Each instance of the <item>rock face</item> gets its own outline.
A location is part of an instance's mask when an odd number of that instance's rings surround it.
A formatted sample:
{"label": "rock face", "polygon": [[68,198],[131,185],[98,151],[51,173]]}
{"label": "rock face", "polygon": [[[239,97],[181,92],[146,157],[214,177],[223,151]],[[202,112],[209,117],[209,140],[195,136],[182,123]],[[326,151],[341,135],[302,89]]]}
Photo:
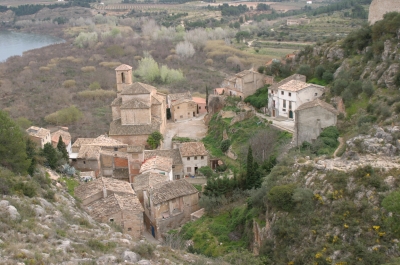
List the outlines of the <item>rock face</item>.
{"label": "rock face", "polygon": [[396,0],[373,0],[370,6],[369,11],[369,15],[368,20],[370,24],[373,24],[378,21],[381,20],[386,13],[395,11],[399,12],[400,10],[400,1]]}

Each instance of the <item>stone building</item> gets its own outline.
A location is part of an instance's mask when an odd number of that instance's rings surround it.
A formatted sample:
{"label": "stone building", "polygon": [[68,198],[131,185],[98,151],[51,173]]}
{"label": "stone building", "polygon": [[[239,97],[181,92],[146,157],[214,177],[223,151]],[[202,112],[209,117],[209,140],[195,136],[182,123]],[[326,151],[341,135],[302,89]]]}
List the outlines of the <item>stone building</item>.
{"label": "stone building", "polygon": [[178,93],[168,94],[167,97],[167,102],[168,108],[171,108],[172,102],[183,99],[192,100],[192,96],[190,92],[191,91],[186,91],[188,92]]}
{"label": "stone building", "polygon": [[157,239],[161,239],[163,233],[164,233],[171,229],[177,228],[190,220],[190,215],[199,209],[198,202],[199,198],[197,189],[184,179],[171,181],[154,185],[152,188],[143,191],[144,211],[144,222],[147,230]]}
{"label": "stone building", "polygon": [[400,2],[397,0],[373,0],[370,5],[369,10],[368,20],[371,25],[375,24],[377,21],[382,20],[384,15],[389,12],[400,12]]}
{"label": "stone building", "polygon": [[182,160],[184,172],[185,176],[197,174],[199,168],[209,165],[208,161],[209,157],[207,150],[202,142],[185,142],[187,143],[182,143],[179,147],[180,152]]}
{"label": "stone building", "polygon": [[206,100],[205,98],[195,97],[193,97],[193,101],[194,101],[196,105],[197,103],[197,114],[200,115],[207,113],[207,109]]}
{"label": "stone building", "polygon": [[314,100],[301,105],[296,109],[295,114],[296,117],[295,122],[295,126],[294,141],[297,146],[301,145],[305,141],[312,143],[314,141],[315,141],[320,134],[325,128],[336,125],[338,112],[333,106],[319,99]]}
{"label": "stone building", "polygon": [[248,70],[245,70],[230,77],[225,78],[221,86],[225,89],[223,94],[230,96],[236,96],[242,99],[246,98],[246,97],[255,93],[257,89],[261,88],[264,84],[263,81],[264,75],[263,75],[252,69]]}
{"label": "stone building", "polygon": [[143,152],[145,161],[146,160],[150,158],[156,156],[167,157],[172,158],[172,165],[173,179],[179,179],[184,177],[183,165],[182,160],[179,149],[175,148],[177,149],[161,150],[146,150]]}
{"label": "stone building", "polygon": [[173,101],[171,104],[171,109],[170,107],[171,114],[171,118],[173,121],[177,121],[186,120],[197,116],[198,112],[198,108],[196,103],[192,100],[184,99],[178,99],[180,100]]}
{"label": "stone building", "polygon": [[113,120],[110,125],[109,136],[114,139],[118,140],[130,146],[145,146],[148,137],[152,132],[159,131],[163,135],[166,125],[166,95],[158,92],[156,88],[152,86],[138,82],[132,83],[132,67],[124,64],[115,69],[117,82],[117,97],[111,104]]}
{"label": "stone building", "polygon": [[99,160],[100,168],[100,175],[104,177],[108,177],[117,179],[129,182],[129,183],[133,183],[134,174],[131,174],[132,164],[130,155],[126,152],[115,151],[107,150],[100,150],[100,156]]}
{"label": "stone building", "polygon": [[72,153],[72,149],[71,136],[69,132],[68,133],[68,128],[62,128],[64,129],[59,129],[53,132],[51,132],[51,141],[54,148],[58,148],[57,147],[60,135],[62,139],[66,147],[66,149],[69,155]]}
{"label": "stone building", "polygon": [[172,163],[173,159],[169,157],[155,156],[145,160],[141,166],[140,171],[141,174],[150,172],[153,173],[161,174],[167,176],[169,180],[173,180]]}
{"label": "stone building", "polygon": [[50,130],[44,128],[33,126],[32,126],[25,131],[28,133],[29,137],[38,147],[43,148],[46,143],[51,143],[51,137]]}
{"label": "stone building", "polygon": [[326,89],[322,86],[311,84],[305,82],[305,76],[295,74],[270,87],[269,90],[268,109],[272,117],[282,117],[291,119],[295,119],[294,112],[297,108],[299,106],[305,103],[313,100],[322,96],[325,90]]}
{"label": "stone building", "polygon": [[169,181],[168,176],[156,173],[148,172],[136,176],[132,185],[139,199],[143,206],[143,192],[144,190],[148,190],[152,188],[156,185],[160,183],[168,182]]}
{"label": "stone building", "polygon": [[139,239],[142,235],[144,227],[143,222],[143,208],[130,184],[126,182],[114,179],[102,177],[81,185],[75,188],[75,195],[81,200],[85,210],[97,221],[107,223],[116,223],[123,229],[124,233],[130,234],[134,238]]}

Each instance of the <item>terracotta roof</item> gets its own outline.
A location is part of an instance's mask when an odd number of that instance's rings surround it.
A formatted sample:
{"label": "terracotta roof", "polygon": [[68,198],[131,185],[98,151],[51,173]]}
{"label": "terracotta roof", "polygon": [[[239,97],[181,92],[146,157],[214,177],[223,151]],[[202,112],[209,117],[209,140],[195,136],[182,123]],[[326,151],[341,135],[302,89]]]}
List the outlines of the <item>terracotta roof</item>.
{"label": "terracotta roof", "polygon": [[115,193],[130,194],[135,194],[135,193],[131,186],[128,182],[110,178],[101,177],[97,179],[86,183],[82,183],[82,184],[75,188],[75,194],[79,199],[84,200],[100,192],[103,192],[104,187],[108,191]]}
{"label": "terracotta roof", "polygon": [[303,104],[299,106],[296,110],[296,112],[299,111],[310,108],[317,107],[321,107],[337,115],[338,115],[338,111],[330,104],[317,98],[317,99],[314,100]]}
{"label": "terracotta roof", "polygon": [[158,204],[180,197],[193,194],[198,193],[198,191],[192,184],[188,183],[184,178],[180,180],[171,181],[162,183],[156,185],[149,191],[151,199],[154,204]]}
{"label": "terracotta roof", "polygon": [[196,103],[191,99],[179,99],[177,100],[176,100],[172,102],[171,101],[171,106],[175,106],[185,103]]}
{"label": "terracotta roof", "polygon": [[83,145],[92,143],[95,139],[96,138],[78,138],[72,145],[73,148],[79,148]]}
{"label": "terracotta roof", "polygon": [[193,97],[193,101],[198,104],[206,104],[206,99],[204,98],[197,97]]}
{"label": "terracotta roof", "polygon": [[102,198],[91,203],[86,206],[85,208],[91,217],[92,217],[96,220],[100,220],[104,217],[110,216],[111,215],[117,213],[122,210],[125,210],[133,212],[138,211],[143,212],[144,210],[137,197],[136,194],[125,194],[121,195],[117,194],[110,194],[112,195],[105,197],[107,198]]}
{"label": "terracotta roof", "polygon": [[143,190],[147,190],[154,187],[156,185],[160,183],[168,182],[169,181],[168,176],[156,173],[148,172],[135,176],[133,185],[135,192],[141,191]]}
{"label": "terracotta roof", "polygon": [[117,97],[116,100],[115,98],[111,104],[111,106],[121,106],[122,104],[122,97]]}
{"label": "terracotta roof", "polygon": [[144,158],[145,160],[156,156],[168,157],[172,158],[172,164],[175,165],[183,165],[179,149],[170,149],[168,150],[144,150],[143,155],[144,153]]}
{"label": "terracotta roof", "polygon": [[131,66],[124,64],[122,64],[116,68],[115,69],[116,71],[121,70],[130,70],[133,68]]}
{"label": "terracotta roof", "polygon": [[160,129],[160,122],[156,117],[152,116],[151,123],[152,124],[136,125],[122,125],[121,123],[121,119],[119,119],[115,120],[110,123],[110,128],[109,135],[145,135],[153,133],[155,131],[159,131]]}
{"label": "terracotta roof", "polygon": [[58,143],[60,135],[62,138],[62,140],[65,144],[67,146],[69,145],[71,141],[71,137],[70,133],[63,130],[59,130],[51,134],[52,142]]}
{"label": "terracotta roof", "polygon": [[280,90],[291,91],[295,92],[303,89],[311,85],[302,81],[296,80],[292,80],[283,85],[278,88]]}
{"label": "terracotta roof", "polygon": [[180,150],[181,156],[185,157],[189,156],[208,155],[208,153],[203,143],[201,142],[184,142],[186,143],[182,143],[179,148]]}
{"label": "terracotta roof", "polygon": [[151,105],[138,99],[135,98],[131,100],[121,105],[120,109],[141,109],[150,108],[151,106]]}
{"label": "terracotta roof", "polygon": [[108,137],[104,135],[100,135],[99,137],[95,138],[92,142],[87,144],[88,145],[94,145],[102,147],[126,147],[127,145],[115,139]]}
{"label": "terracotta roof", "polygon": [[306,82],[306,76],[298,74],[294,74],[284,79],[277,83],[270,86],[269,88],[273,90],[276,90],[281,86],[287,83],[292,80],[297,80],[301,81]]}
{"label": "terracotta roof", "polygon": [[150,94],[150,92],[156,88],[152,86],[138,82],[136,82],[124,88],[121,94],[123,95],[127,95],[144,94]]}
{"label": "terracotta roof", "polygon": [[148,159],[143,162],[140,169],[139,173],[145,172],[149,170],[156,170],[154,169],[161,170],[167,172],[171,171],[172,167],[172,163],[173,159],[169,157],[156,156]]}
{"label": "terracotta roof", "polygon": [[[34,136],[40,138],[44,138],[48,135],[50,135],[50,130],[44,128],[33,126],[32,126],[26,130],[29,135]],[[58,142],[58,139],[57,140]]]}
{"label": "terracotta roof", "polygon": [[186,91],[188,92],[180,93],[169,94],[168,97],[170,101],[174,101],[180,99],[192,99],[192,97],[190,91]]}
{"label": "terracotta roof", "polygon": [[78,153],[77,158],[84,159],[95,160],[99,159],[101,147],[100,146],[92,145],[85,145],[81,146]]}

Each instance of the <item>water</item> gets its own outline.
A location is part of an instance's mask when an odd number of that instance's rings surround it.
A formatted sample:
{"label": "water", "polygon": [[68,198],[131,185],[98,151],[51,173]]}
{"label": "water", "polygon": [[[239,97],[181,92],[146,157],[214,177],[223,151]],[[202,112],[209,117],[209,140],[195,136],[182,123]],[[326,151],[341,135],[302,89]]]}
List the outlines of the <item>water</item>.
{"label": "water", "polygon": [[47,35],[41,35],[29,33],[24,33],[8,31],[0,31],[0,62],[4,62],[8,58],[12,56],[18,55],[22,55],[23,52],[30,50],[39,48],[53,44],[58,43],[64,42],[64,40],[59,38]]}

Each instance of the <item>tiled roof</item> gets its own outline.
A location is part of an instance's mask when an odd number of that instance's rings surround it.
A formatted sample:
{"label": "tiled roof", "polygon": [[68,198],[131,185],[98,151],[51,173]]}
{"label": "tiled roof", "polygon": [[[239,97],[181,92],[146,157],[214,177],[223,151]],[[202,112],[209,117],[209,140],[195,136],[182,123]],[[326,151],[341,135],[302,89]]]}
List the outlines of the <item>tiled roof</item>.
{"label": "tiled roof", "polygon": [[79,199],[84,200],[100,192],[103,192],[104,187],[108,191],[115,193],[124,193],[135,194],[131,186],[128,182],[110,178],[101,177],[97,179],[83,184],[82,184],[75,188],[75,194]]}
{"label": "tiled roof", "polygon": [[116,100],[115,98],[111,104],[111,106],[121,106],[122,104],[122,97],[117,97]]}
{"label": "tiled roof", "polygon": [[84,159],[94,160],[98,160],[100,153],[101,148],[100,146],[92,145],[84,145],[82,146],[81,146],[78,153],[77,158]]}
{"label": "tiled roof", "polygon": [[198,104],[206,104],[206,99],[204,98],[197,97],[193,97],[193,101]]}
{"label": "tiled roof", "polygon": [[147,190],[151,188],[160,183],[163,183],[169,181],[168,176],[156,173],[147,172],[139,175],[135,176],[133,185],[135,192],[137,192],[143,190]]}
{"label": "tiled roof", "polygon": [[127,145],[115,139],[108,137],[104,135],[100,135],[100,136],[96,138],[90,143],[87,144],[90,145],[94,145],[104,147],[126,147]]}
{"label": "tiled roof", "polygon": [[254,71],[249,70],[245,70],[236,74],[235,75],[235,76],[240,77],[240,78],[252,73],[254,73]]}
{"label": "tiled roof", "polygon": [[113,171],[113,177],[117,179],[129,179],[129,169],[127,168],[114,168]]}
{"label": "tiled roof", "polygon": [[[48,135],[50,134],[50,130],[48,130],[44,128],[33,126],[32,126],[26,130],[29,135],[34,136],[40,138],[44,138]],[[57,140],[58,142],[58,139]]]}
{"label": "tiled roof", "polygon": [[141,109],[150,108],[151,106],[151,105],[138,99],[135,98],[123,104],[122,105],[120,108],[121,109]]}
{"label": "tiled roof", "polygon": [[149,170],[155,169],[160,170],[167,172],[171,171],[172,167],[172,158],[168,157],[156,156],[145,160],[141,166],[139,173],[145,172]]}
{"label": "tiled roof", "polygon": [[152,86],[138,82],[136,82],[132,84],[123,89],[122,93],[120,94],[124,95],[128,95],[143,94],[150,94],[150,92],[156,88]]}
{"label": "tiled roof", "polygon": [[306,76],[298,74],[294,74],[284,79],[277,83],[270,86],[269,88],[273,90],[276,90],[281,86],[292,80],[297,80],[301,81],[306,82]]}
{"label": "tiled roof", "polygon": [[208,155],[208,153],[203,143],[201,142],[185,142],[187,143],[182,143],[179,148],[180,150],[181,156],[185,157],[189,156]]}
{"label": "tiled roof", "polygon": [[143,148],[145,147],[141,146],[128,145],[127,150],[128,153],[136,153],[141,152],[145,149]]}
{"label": "tiled roof", "polygon": [[129,156],[130,155],[126,152],[117,151],[107,150],[101,150],[100,153],[102,155],[112,156],[123,158],[128,158]]}
{"label": "tiled roof", "polygon": [[153,133],[155,131],[159,131],[160,129],[160,121],[153,116],[152,115],[151,124],[137,125],[122,125],[121,123],[121,119],[119,119],[115,120],[110,123],[110,128],[109,135],[145,135]]}
{"label": "tiled roof", "polygon": [[311,85],[302,81],[296,80],[292,80],[281,86],[277,89],[288,91],[291,91],[295,92],[303,89],[310,86]]}
{"label": "tiled roof", "polygon": [[172,104],[170,105],[174,106],[181,105],[179,104],[186,103],[194,103],[194,101],[190,99],[179,99],[170,103]]}
{"label": "tiled roof", "polygon": [[296,112],[299,111],[310,108],[316,107],[318,106],[323,108],[337,115],[338,113],[338,111],[331,105],[317,98],[317,99],[314,100],[303,104],[299,106],[296,110]]}
{"label": "tiled roof", "polygon": [[174,101],[180,99],[192,99],[192,97],[190,91],[188,91],[183,93],[179,93],[169,94],[168,96],[170,101]]}
{"label": "tiled roof", "polygon": [[92,217],[96,220],[100,220],[104,217],[110,216],[111,215],[117,213],[122,210],[125,210],[133,212],[138,211],[143,212],[144,210],[137,197],[136,194],[125,194],[121,195],[117,194],[112,194],[104,198],[102,198],[93,202],[89,204],[85,207],[91,217]]}
{"label": "tiled roof", "polygon": [[95,139],[96,138],[79,138],[73,143],[72,148],[79,148],[83,145],[92,143]]}
{"label": "tiled roof", "polygon": [[116,68],[115,69],[116,71],[121,70],[130,70],[133,68],[131,66],[124,64],[122,64]]}
{"label": "tiled roof", "polygon": [[69,145],[71,141],[71,137],[70,133],[63,130],[59,130],[51,134],[52,142],[58,143],[60,135],[62,138],[62,140],[65,144],[67,146]]}
{"label": "tiled roof", "polygon": [[157,156],[168,157],[172,158],[172,164],[175,165],[182,165],[182,161],[179,149],[170,149],[168,150],[144,150],[143,155],[144,153],[144,160]]}
{"label": "tiled roof", "polygon": [[149,192],[153,203],[158,204],[180,197],[193,194],[198,193],[198,191],[192,184],[188,183],[184,178],[180,180],[176,180],[158,184],[153,187]]}

